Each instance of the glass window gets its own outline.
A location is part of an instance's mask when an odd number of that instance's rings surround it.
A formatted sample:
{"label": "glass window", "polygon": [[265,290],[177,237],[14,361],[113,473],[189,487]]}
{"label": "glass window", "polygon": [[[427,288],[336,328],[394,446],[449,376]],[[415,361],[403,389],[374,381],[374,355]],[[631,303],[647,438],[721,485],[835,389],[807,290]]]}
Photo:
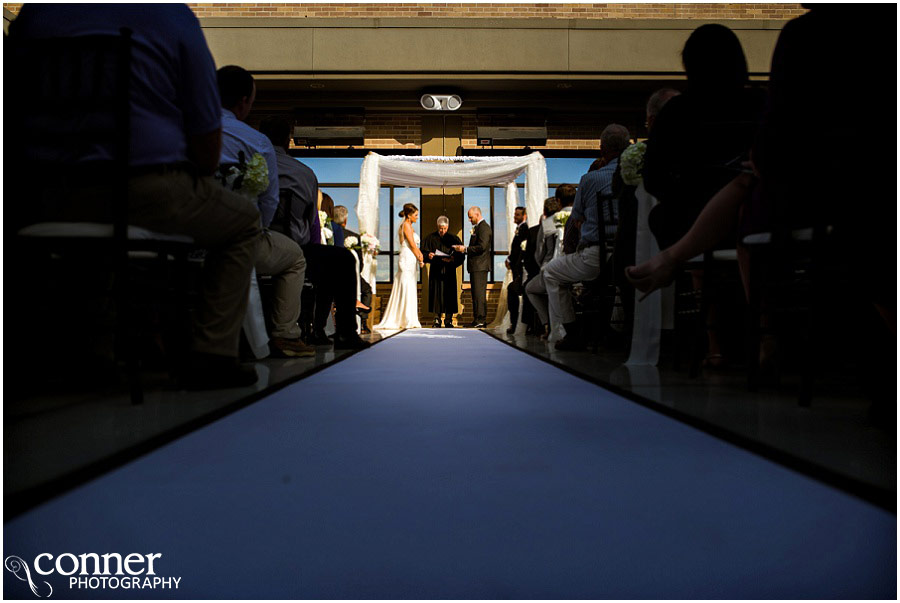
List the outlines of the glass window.
{"label": "glass window", "polygon": [[379,254],[377,263],[376,278],[376,282],[391,282],[389,254]]}
{"label": "glass window", "polygon": [[347,225],[349,229],[355,232],[359,233],[359,225],[356,207],[358,202],[359,190],[358,188],[327,186],[322,186],[321,190],[332,198],[335,206],[342,205],[346,207],[349,211]]}
{"label": "glass window", "polygon": [[498,254],[494,256],[494,275],[495,282],[502,283],[506,275],[506,269],[505,262],[508,256],[507,254],[500,255]]}
{"label": "glass window", "polygon": [[[491,189],[484,187],[468,188],[463,189],[463,199],[462,234],[461,238],[464,245],[468,245],[471,237],[471,232],[473,228],[467,217],[469,209],[476,206],[480,208],[485,219],[491,222]],[[463,265],[463,276],[464,282],[470,282],[467,261]]]}
{"label": "glass window", "polygon": [[[392,213],[396,227],[393,229],[395,234],[399,230],[400,222],[399,214],[405,204],[410,203],[414,205],[421,210],[421,188],[398,188],[394,188],[394,209]],[[416,233],[421,237],[421,220],[418,220],[413,226]]]}
{"label": "glass window", "polygon": [[347,183],[353,183],[358,185],[360,178],[360,174],[363,158],[339,158],[317,157],[305,157],[300,160],[314,171],[320,184]]}
{"label": "glass window", "polygon": [[392,225],[391,218],[392,213],[391,200],[391,188],[385,187],[380,189],[379,202],[379,220],[377,237],[381,245],[382,250],[390,250],[391,240],[390,234]]}
{"label": "glass window", "polygon": [[569,183],[577,186],[581,178],[588,170],[595,158],[546,158],[546,163],[548,179],[548,183],[552,184],[549,196],[553,196],[557,184]]}

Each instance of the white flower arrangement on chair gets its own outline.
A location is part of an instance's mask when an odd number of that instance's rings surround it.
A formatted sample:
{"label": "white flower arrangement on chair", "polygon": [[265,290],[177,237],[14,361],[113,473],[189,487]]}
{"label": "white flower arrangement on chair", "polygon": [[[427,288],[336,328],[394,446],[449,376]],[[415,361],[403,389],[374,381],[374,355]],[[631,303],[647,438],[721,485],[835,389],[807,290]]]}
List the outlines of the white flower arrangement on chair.
{"label": "white flower arrangement on chair", "polygon": [[367,233],[362,233],[360,237],[360,244],[363,252],[372,254],[374,255],[379,253],[380,249],[380,242],[376,237]]}
{"label": "white flower arrangement on chair", "polygon": [[629,146],[620,156],[620,169],[622,178],[626,185],[636,186],[642,182],[642,172],[644,164],[644,157],[646,149],[646,144],[642,142],[637,143]]}
{"label": "white flower arrangement on chair", "polygon": [[239,151],[237,164],[219,166],[215,176],[226,189],[237,192],[255,202],[260,194],[264,192],[269,187],[268,168],[265,159],[260,153],[254,153],[250,160],[246,161],[244,151]]}

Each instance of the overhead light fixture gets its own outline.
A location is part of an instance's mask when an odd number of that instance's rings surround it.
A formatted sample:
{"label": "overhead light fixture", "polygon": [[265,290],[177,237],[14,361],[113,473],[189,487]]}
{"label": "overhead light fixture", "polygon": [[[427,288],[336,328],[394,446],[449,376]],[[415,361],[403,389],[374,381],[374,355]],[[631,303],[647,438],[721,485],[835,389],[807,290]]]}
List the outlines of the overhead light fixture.
{"label": "overhead light fixture", "polygon": [[420,104],[424,109],[434,111],[454,111],[460,108],[462,104],[462,100],[460,96],[455,94],[423,94],[420,99]]}

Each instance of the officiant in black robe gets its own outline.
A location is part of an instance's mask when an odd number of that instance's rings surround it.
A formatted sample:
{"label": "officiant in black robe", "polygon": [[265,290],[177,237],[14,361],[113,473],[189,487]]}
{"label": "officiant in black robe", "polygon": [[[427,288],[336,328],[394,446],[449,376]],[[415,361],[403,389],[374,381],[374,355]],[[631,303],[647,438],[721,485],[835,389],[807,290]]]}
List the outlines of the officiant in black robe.
{"label": "officiant in black robe", "polygon": [[[431,265],[429,272],[429,295],[428,310],[435,314],[434,325],[435,329],[441,326],[441,315],[444,315],[443,327],[452,328],[452,318],[458,309],[456,271],[465,259],[465,255],[453,250],[453,245],[462,245],[461,239],[448,232],[449,226],[449,221],[444,215],[438,218],[438,230],[428,235],[422,243],[421,248],[425,261]],[[447,256],[435,255],[439,251]]]}

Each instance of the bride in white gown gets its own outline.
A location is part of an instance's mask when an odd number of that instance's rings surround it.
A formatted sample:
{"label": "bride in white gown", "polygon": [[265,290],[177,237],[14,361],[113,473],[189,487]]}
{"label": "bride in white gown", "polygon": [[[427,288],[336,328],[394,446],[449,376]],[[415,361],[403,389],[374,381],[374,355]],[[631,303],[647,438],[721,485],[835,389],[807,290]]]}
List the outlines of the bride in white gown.
{"label": "bride in white gown", "polygon": [[390,298],[382,314],[382,321],[373,328],[380,330],[394,330],[416,328],[422,328],[418,319],[418,300],[416,264],[420,267],[424,266],[423,256],[419,248],[419,236],[415,233],[412,225],[418,220],[418,209],[412,204],[406,203],[399,215],[403,220],[398,233],[400,242],[399,269],[395,277]]}

